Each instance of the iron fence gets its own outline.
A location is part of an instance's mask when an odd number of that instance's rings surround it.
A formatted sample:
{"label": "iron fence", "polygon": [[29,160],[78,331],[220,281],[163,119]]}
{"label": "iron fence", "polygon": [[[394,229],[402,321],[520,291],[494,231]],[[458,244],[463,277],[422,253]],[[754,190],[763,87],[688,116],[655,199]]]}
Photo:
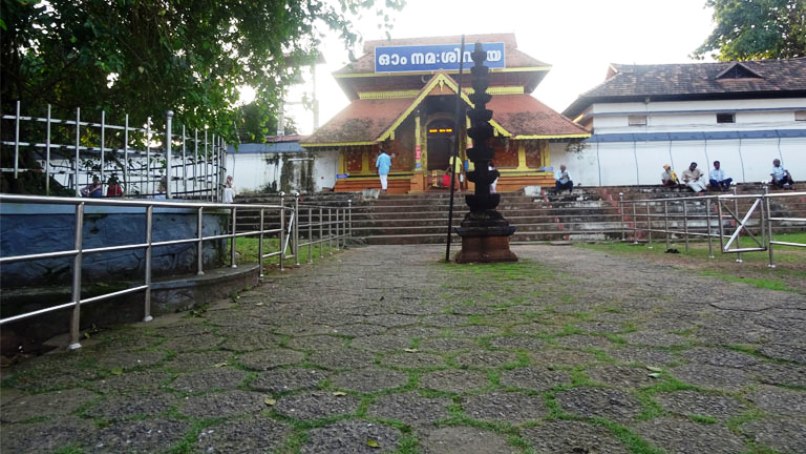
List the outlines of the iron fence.
{"label": "iron fence", "polygon": [[[235,239],[243,237],[258,238],[258,262],[260,277],[264,275],[265,260],[276,256],[280,271],[285,269],[287,260],[294,259],[296,265],[300,265],[300,247],[308,246],[309,263],[313,258],[313,247],[319,245],[319,257],[323,256],[325,246],[338,250],[344,247],[351,232],[351,207],[331,207],[299,204],[299,196],[295,195],[290,205],[283,199],[279,205],[250,205],[122,199],[99,199],[13,195],[0,194],[0,209],[7,212],[14,206],[48,205],[68,207],[73,214],[71,246],[51,250],[12,255],[4,253],[0,256],[0,266],[21,262],[32,262],[45,259],[72,258],[70,290],[71,296],[69,301],[40,309],[16,314],[0,319],[0,326],[63,309],[72,309],[70,320],[70,349],[80,348],[81,306],[139,292],[144,294],[144,321],[152,321],[151,298],[153,272],[152,255],[155,248],[176,245],[196,245],[195,274],[204,275],[204,243],[217,240],[229,242],[229,267],[237,268],[238,246]],[[125,289],[82,297],[82,290],[88,278],[82,271],[84,259],[94,254],[119,253],[139,250],[144,251],[143,279]],[[114,207],[140,210],[145,227],[143,238],[126,238],[113,245],[89,246],[84,241],[87,236],[83,226],[88,215],[87,210]],[[155,234],[165,227],[155,222],[155,209],[180,209],[186,212],[195,211],[196,227],[193,235],[163,240],[155,240]],[[224,213],[227,217],[228,229],[224,233],[206,234],[207,213]],[[260,221],[253,230],[241,231],[235,228],[239,214],[244,211],[257,211]],[[266,239],[277,238],[278,248],[268,251]],[[308,214],[305,224],[300,224],[298,214],[306,210]],[[315,218],[309,214],[318,209],[319,216]],[[2,234],[8,240],[8,231]]]}
{"label": "iron fence", "polygon": [[619,206],[622,228],[622,241],[631,241],[635,244],[645,242],[652,248],[653,242],[662,241],[669,251],[672,241],[682,241],[687,252],[691,241],[707,241],[709,258],[714,258],[717,243],[719,252],[736,254],[736,262],[743,262],[742,254],[753,252],[767,252],[769,257],[768,267],[776,268],[774,251],[778,247],[806,247],[804,243],[781,241],[775,239],[776,234],[806,231],[806,206],[806,192],[785,192],[769,193],[766,185],[762,194],[727,194],[657,199],[626,200],[620,195]]}
{"label": "iron fence", "polygon": [[45,116],[21,115],[21,105],[18,100],[14,114],[2,114],[2,145],[4,160],[1,171],[17,181],[23,172],[44,173],[44,195],[56,195],[53,182],[66,189],[69,195],[80,196],[80,190],[91,183],[94,176],[99,177],[104,195],[111,179],[119,180],[128,197],[148,197],[161,192],[160,185],[168,199],[178,196],[200,200],[218,201],[225,173],[225,158],[226,144],[220,135],[207,129],[188,129],[185,125],[175,126],[173,111],[166,112],[163,130],[154,130],[151,117],[143,125],[132,125],[127,114],[121,116],[122,124],[114,124],[110,122],[105,111],[101,111],[98,121],[89,121],[78,107],[73,118],[52,118],[52,106],[48,106]]}

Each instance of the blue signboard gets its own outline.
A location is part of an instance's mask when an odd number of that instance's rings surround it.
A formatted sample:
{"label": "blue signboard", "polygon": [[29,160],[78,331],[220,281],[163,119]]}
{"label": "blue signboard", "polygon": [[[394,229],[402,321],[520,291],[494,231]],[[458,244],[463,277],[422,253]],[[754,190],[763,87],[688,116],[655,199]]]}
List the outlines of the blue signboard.
{"label": "blue signboard", "polygon": [[[375,47],[375,72],[400,72],[450,70],[459,70],[461,44],[445,44],[443,45],[399,46]],[[505,46],[501,41],[494,43],[482,43],[482,48],[487,52],[487,58],[484,65],[490,68],[505,68]],[[473,62],[470,56],[474,48],[474,44],[465,44],[464,61],[466,68],[472,66]]]}

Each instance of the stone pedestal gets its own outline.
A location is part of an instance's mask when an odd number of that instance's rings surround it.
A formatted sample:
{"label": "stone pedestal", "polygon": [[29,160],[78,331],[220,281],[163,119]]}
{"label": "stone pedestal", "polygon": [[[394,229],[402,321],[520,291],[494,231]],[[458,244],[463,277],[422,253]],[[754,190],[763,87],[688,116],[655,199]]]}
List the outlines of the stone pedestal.
{"label": "stone pedestal", "polygon": [[463,221],[460,227],[455,230],[462,239],[462,249],[454,258],[455,263],[472,263],[513,262],[518,260],[517,256],[509,248],[509,238],[515,232],[515,227],[510,225],[496,210],[487,210],[482,212],[469,213]]}

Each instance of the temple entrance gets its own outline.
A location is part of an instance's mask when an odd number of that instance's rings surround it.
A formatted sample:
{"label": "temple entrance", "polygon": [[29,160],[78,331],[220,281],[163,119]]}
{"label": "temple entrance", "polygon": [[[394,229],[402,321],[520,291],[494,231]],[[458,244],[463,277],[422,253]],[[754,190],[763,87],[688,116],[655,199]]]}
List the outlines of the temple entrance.
{"label": "temple entrance", "polygon": [[443,171],[448,168],[450,158],[453,148],[454,124],[453,120],[441,119],[430,123],[427,132],[427,170],[430,171],[434,170]]}

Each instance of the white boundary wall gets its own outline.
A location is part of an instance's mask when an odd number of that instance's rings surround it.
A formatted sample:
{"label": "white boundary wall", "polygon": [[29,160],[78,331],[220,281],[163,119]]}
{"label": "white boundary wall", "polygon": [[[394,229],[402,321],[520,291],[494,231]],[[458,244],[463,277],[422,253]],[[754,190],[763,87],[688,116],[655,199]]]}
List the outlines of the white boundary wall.
{"label": "white boundary wall", "polygon": [[[738,183],[768,181],[773,159],[779,158],[797,181],[806,181],[806,121],[795,121],[794,112],[806,110],[806,98],[791,99],[597,104],[592,107],[594,135],[580,152],[568,152],[564,143],[552,143],[550,147],[550,163],[556,169],[561,164],[566,164],[574,182],[584,186],[651,185],[659,184],[663,164],[669,163],[680,175],[693,160],[706,173],[710,171],[713,160],[719,160],[724,171]],[[735,123],[716,123],[716,113],[731,113],[735,114]],[[627,121],[630,115],[646,116],[646,125],[630,126]]]}

